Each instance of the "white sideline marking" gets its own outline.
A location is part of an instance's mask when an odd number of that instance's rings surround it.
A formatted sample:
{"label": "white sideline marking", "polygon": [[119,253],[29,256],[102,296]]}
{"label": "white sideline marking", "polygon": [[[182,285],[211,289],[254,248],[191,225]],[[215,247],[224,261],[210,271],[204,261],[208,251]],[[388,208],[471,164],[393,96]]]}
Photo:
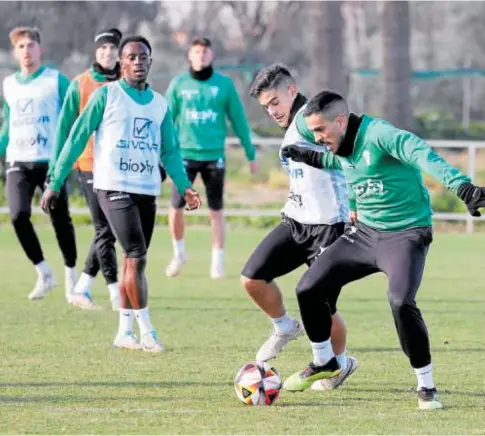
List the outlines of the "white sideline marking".
{"label": "white sideline marking", "polygon": [[176,409],[172,410],[162,409],[154,410],[156,409],[138,408],[107,407],[98,407],[100,408],[92,407],[45,407],[44,410],[54,412],[93,412],[104,413],[108,412],[127,413],[149,413],[156,414],[160,413],[177,414],[192,414],[201,413],[204,411],[197,409]]}

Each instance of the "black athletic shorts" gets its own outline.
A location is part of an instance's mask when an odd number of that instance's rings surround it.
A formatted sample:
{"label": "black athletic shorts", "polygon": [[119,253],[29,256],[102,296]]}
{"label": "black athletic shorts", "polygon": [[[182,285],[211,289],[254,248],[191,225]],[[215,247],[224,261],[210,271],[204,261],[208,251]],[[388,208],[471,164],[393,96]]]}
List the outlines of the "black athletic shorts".
{"label": "black athletic shorts", "polygon": [[310,266],[326,248],[338,239],[344,232],[345,223],[337,223],[333,225],[317,224],[302,224],[284,215],[283,221],[264,238],[252,253],[241,274],[250,279],[270,281],[276,278],[287,274],[304,264]]}
{"label": "black athletic shorts", "polygon": [[127,257],[134,258],[138,258],[145,255],[149,247],[153,233],[156,215],[156,196],[136,194],[124,192],[114,191],[96,190],[100,206],[108,221],[112,231]]}
{"label": "black athletic shorts", "polygon": [[[210,161],[198,161],[185,159],[184,162],[185,168],[189,179],[192,184],[200,172],[201,177],[205,187],[208,205],[209,209],[214,210],[219,210],[223,209],[224,180],[225,178],[225,160],[221,159]],[[185,207],[185,200],[178,192],[175,186],[173,185],[171,203],[173,207],[179,209]]]}

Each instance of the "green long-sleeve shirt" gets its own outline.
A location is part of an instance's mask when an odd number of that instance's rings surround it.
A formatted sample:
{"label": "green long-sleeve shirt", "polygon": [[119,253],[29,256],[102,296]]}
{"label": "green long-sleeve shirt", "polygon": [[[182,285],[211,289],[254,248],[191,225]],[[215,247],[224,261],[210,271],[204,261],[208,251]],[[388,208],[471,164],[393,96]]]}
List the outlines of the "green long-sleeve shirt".
{"label": "green long-sleeve shirt", "polygon": [[233,81],[227,76],[215,72],[208,80],[202,81],[196,80],[188,72],[173,79],[168,88],[166,95],[177,131],[179,142],[184,158],[199,161],[217,160],[225,157],[225,142],[227,134],[226,115],[230,120],[235,133],[239,137],[247,158],[250,161],[254,160],[256,155],[255,148],[251,142],[250,131],[243,105],[235,88]]}
{"label": "green long-sleeve shirt", "polygon": [[[4,156],[9,142],[10,116],[10,107],[5,98],[3,98],[2,121],[2,126],[0,130],[0,156]],[[31,83],[36,79],[44,72],[46,67],[42,65],[38,70],[31,74],[23,75],[18,70],[15,74],[15,78],[18,84],[27,84]],[[59,108],[61,108],[67,92],[70,82],[67,76],[59,72],[58,75],[58,80]]]}
{"label": "green long-sleeve shirt", "polygon": [[[51,177],[57,160],[73,126],[79,114],[80,104],[81,98],[78,80],[73,80],[70,84],[67,90],[59,117],[53,153],[49,165],[48,177]],[[88,70],[91,76],[96,82],[103,83],[107,83],[108,81],[104,75],[96,71],[92,67]]]}
{"label": "green long-sleeve shirt", "polygon": [[[79,116],[73,126],[53,170],[51,182],[49,188],[59,193],[62,185],[69,174],[75,162],[83,151],[91,134],[98,129],[103,119],[103,115],[106,107],[108,87],[104,86],[94,92],[84,110]],[[172,118],[169,109],[161,124],[161,135],[160,158],[165,169],[181,194],[192,185],[188,179],[175,135]],[[142,91],[132,87],[124,80],[119,80],[120,85],[133,101],[141,105],[149,104],[155,96],[150,88]]]}
{"label": "green long-sleeve shirt", "polygon": [[423,140],[409,132],[398,129],[385,121],[364,115],[357,133],[352,154],[347,158],[330,153],[322,153],[323,167],[327,169],[342,169],[349,185],[355,195],[355,203],[351,203],[351,209],[358,211],[359,220],[370,227],[382,231],[398,231],[413,227],[431,225],[432,213],[429,194],[423,182],[421,170],[439,181],[447,188],[456,193],[460,185],[471,181],[468,177],[450,165]]}

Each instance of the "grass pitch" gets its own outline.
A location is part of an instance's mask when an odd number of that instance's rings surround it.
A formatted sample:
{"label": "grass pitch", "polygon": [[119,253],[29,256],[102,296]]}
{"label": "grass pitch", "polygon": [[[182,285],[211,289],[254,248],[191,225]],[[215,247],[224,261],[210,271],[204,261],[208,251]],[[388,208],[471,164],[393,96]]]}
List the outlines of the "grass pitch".
{"label": "grass pitch", "polygon": [[[0,304],[2,315],[0,325],[0,434],[403,434],[485,434],[485,326],[484,257],[485,235],[437,234],[429,255],[424,281],[417,298],[431,336],[436,381],[445,410],[434,412],[416,411],[415,377],[399,347],[386,296],[386,278],[374,276],[349,286],[342,292],[339,307],[349,328],[349,352],[358,359],[360,367],[344,387],[332,392],[283,393],[272,407],[248,407],[238,402],[233,390],[233,377],[242,364],[252,359],[269,332],[270,323],[245,295],[239,284],[239,273],[248,255],[266,232],[247,229],[229,230],[226,266],[227,280],[215,281],[209,280],[210,234],[207,229],[188,228],[187,243],[190,259],[180,278],[168,280],[163,273],[172,252],[167,228],[157,227],[149,256],[148,274],[150,289],[149,304],[153,322],[168,350],[160,355],[115,350],[111,346],[117,326],[117,315],[108,309],[108,292],[101,278],[97,279],[94,294],[96,302],[106,306],[105,311],[83,311],[69,307],[64,301],[62,286],[44,301],[32,302],[26,300],[36,278],[9,225],[0,227]],[[306,337],[290,344],[273,364],[284,377],[302,368],[312,357]],[[43,226],[38,228],[47,260],[53,265],[59,283],[63,278],[63,267],[51,227]],[[301,270],[280,280],[289,311],[297,316],[294,288]],[[77,229],[80,268],[92,236],[91,227]]]}

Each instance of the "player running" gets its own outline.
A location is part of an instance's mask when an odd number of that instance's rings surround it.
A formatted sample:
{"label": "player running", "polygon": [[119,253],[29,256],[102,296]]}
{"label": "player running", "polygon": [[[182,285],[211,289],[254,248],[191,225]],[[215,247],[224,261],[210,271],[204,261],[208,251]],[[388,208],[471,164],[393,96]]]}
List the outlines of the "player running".
{"label": "player running", "polygon": [[[301,163],[286,159],[280,153],[281,163],[290,178],[290,192],[286,203],[282,211],[282,222],[263,239],[251,255],[242,272],[241,283],[252,300],[272,319],[273,331],[269,339],[265,342],[256,355],[256,360],[268,360],[274,358],[289,341],[296,339],[304,333],[303,326],[288,314],[283,303],[281,292],[274,279],[289,273],[304,264],[311,267],[320,254],[342,234],[349,212],[345,180],[341,171],[336,170],[322,171]],[[268,113],[285,131],[282,147],[292,144],[312,150],[318,149],[313,142],[313,134],[308,129],[302,116],[307,100],[303,95],[299,94],[295,82],[287,68],[280,64],[273,64],[260,71],[251,87],[250,93],[266,109]],[[332,389],[341,385],[357,368],[357,360],[352,357],[347,357],[346,348],[347,331],[343,319],[337,311],[335,301],[330,305],[333,318],[332,346],[342,369],[339,375],[331,379],[319,381],[313,385],[313,389]]]}
{"label": "player running", "polygon": [[[186,199],[189,210],[200,207],[199,195],[192,188],[186,174],[174,132],[172,119],[166,102],[162,95],[152,90],[146,82],[152,61],[150,43],[142,36],[132,36],[123,40],[119,48],[122,79],[105,85],[94,92],[84,110],[75,123],[54,169],[52,180],[42,199],[42,206],[47,212],[57,200],[60,187],[84,149],[91,134],[95,131],[93,182],[100,206],[125,254],[120,279],[121,307],[119,314],[119,330],[114,342],[115,347],[159,352],[164,350],[151,323],[148,310],[148,287],[145,272],[147,261],[147,252],[153,233],[156,214],[156,197],[160,194],[161,182],[159,167],[160,160],[180,192]],[[133,319],[137,320],[140,332],[140,342],[133,332]]]}
{"label": "player running", "polygon": [[311,99],[303,113],[305,119],[317,142],[328,147],[331,153],[290,145],[283,150],[283,156],[295,162],[304,162],[317,168],[342,169],[352,190],[351,209],[358,212],[358,219],[355,225],[333,244],[315,261],[314,266],[303,275],[296,289],[302,320],[313,350],[313,360],[303,371],[295,373],[285,381],[284,387],[292,392],[308,389],[314,381],[333,376],[341,370],[331,346],[332,317],[328,304],[335,302],[343,285],[378,272],[383,272],[389,278],[388,297],[401,346],[415,372],[417,380],[418,408],[428,410],[442,408],[433,379],[429,338],[426,326],[415,300],[422,279],[427,253],[433,238],[432,229],[432,212],[428,192],[423,183],[421,171],[428,173],[454,192],[466,203],[471,214],[477,217],[479,207],[485,207],[485,188],[478,188],[471,184],[469,178],[450,165],[423,140],[408,132],[398,129],[385,121],[365,115],[359,117],[350,112],[344,99],[336,93],[325,91]]}
{"label": "player running", "polygon": [[[3,80],[4,103],[3,108],[3,124],[0,133],[0,156],[6,155],[7,166],[6,177],[6,188],[11,222],[21,245],[25,253],[35,267],[38,277],[37,282],[27,298],[33,300],[42,299],[57,285],[51,268],[45,259],[40,243],[31,221],[31,207],[34,194],[37,187],[44,191],[49,161],[53,152],[57,120],[69,83],[68,78],[58,71],[41,65],[40,33],[37,29],[28,27],[17,27],[11,31],[9,36],[13,49],[13,54],[19,65],[19,70]],[[66,298],[72,291],[76,281],[75,267],[77,258],[75,233],[68,207],[68,199],[65,187],[59,185],[59,201],[49,214],[65,264],[65,288]]]}
{"label": "player running", "polygon": [[[166,96],[178,131],[178,137],[188,176],[192,183],[200,173],[205,186],[212,228],[212,256],[210,276],[216,280],[224,277],[224,263],[225,220],[223,213],[223,203],[225,164],[226,116],[229,117],[235,133],[240,139],[250,166],[250,171],[253,175],[257,170],[255,149],[251,142],[250,131],[243,107],[232,80],[228,77],[213,71],[212,63],[214,56],[210,40],[206,38],[196,38],[192,42],[188,55],[190,66],[190,71],[174,78],[168,88]],[[173,257],[166,270],[167,277],[178,276],[187,260],[184,238],[184,218],[183,213],[184,199],[174,187],[172,194],[169,222],[174,252]]]}
{"label": "player running", "polygon": [[[120,306],[120,293],[119,289],[116,253],[114,245],[115,239],[107,220],[100,206],[93,188],[93,146],[94,138],[91,136],[86,147],[75,165],[78,173],[79,182],[85,196],[92,218],[95,230],[95,235],[85,262],[85,267],[69,299],[72,304],[81,308],[95,308],[91,294],[91,289],[95,278],[100,269],[106,281],[113,310],[118,310]],[[95,58],[93,66],[75,78],[69,86],[59,119],[54,155],[49,165],[49,176],[51,176],[57,160],[68,137],[72,127],[77,118],[87,104],[89,98],[95,90],[109,82],[119,79],[120,69],[118,58],[118,48],[123,35],[117,28],[100,31],[94,38]]]}

